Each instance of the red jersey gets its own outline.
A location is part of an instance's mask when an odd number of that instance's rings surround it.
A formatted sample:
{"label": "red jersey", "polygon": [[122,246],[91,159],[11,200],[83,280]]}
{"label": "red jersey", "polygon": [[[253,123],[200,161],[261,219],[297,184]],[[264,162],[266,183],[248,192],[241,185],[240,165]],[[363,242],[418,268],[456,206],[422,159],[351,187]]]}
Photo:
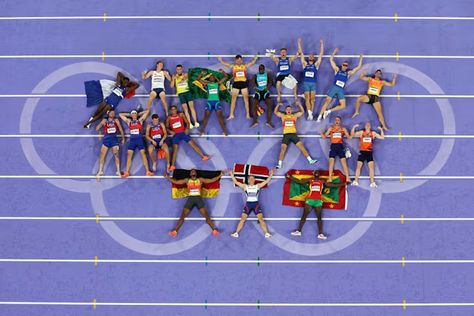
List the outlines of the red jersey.
{"label": "red jersey", "polygon": [[115,119],[112,120],[108,119],[104,125],[104,135],[116,135],[117,133],[118,126],[117,125]]}
{"label": "red jersey", "polygon": [[169,120],[170,128],[173,132],[178,133],[184,132],[186,128],[185,129],[184,119],[180,116],[182,115],[176,114],[178,115],[171,115],[169,118]]}
{"label": "red jersey", "polygon": [[161,123],[156,124],[158,125],[153,125],[153,124],[150,126],[149,135],[152,139],[156,140],[160,140],[164,135],[164,132],[162,128]]}
{"label": "red jersey", "polygon": [[314,179],[311,179],[309,183],[310,194],[308,195],[307,199],[316,200],[320,200],[322,199],[322,195],[321,195],[323,188],[323,181]]}
{"label": "red jersey", "polygon": [[362,151],[372,151],[373,147],[373,145],[374,135],[372,131],[368,132],[367,132],[364,130],[361,135],[360,137],[359,150]]}
{"label": "red jersey", "polygon": [[138,120],[132,120],[131,122],[130,120],[129,126],[131,137],[135,137],[141,135],[143,127],[142,122],[141,122]]}

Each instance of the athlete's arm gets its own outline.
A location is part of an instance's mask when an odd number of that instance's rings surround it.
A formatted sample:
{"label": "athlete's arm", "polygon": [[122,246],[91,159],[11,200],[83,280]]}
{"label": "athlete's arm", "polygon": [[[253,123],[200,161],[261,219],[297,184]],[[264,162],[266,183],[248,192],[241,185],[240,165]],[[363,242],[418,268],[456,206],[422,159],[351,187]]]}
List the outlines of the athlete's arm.
{"label": "athlete's arm", "polygon": [[257,86],[257,74],[254,74],[252,80],[251,79],[252,88],[256,88]]}
{"label": "athlete's arm", "polygon": [[128,117],[128,113],[119,113],[119,115],[120,119],[121,119],[128,125],[130,121]]}
{"label": "athlete's arm", "polygon": [[284,115],[280,112],[279,111],[280,105],[277,104],[274,109],[274,114],[278,117],[280,118]]}
{"label": "athlete's arm", "polygon": [[273,168],[270,173],[269,174],[269,175],[266,180],[256,185],[260,188],[261,188],[268,184],[271,180],[274,174],[275,170]]}
{"label": "athlete's arm", "polygon": [[272,85],[273,86],[274,84],[274,79],[272,74],[268,72],[267,73],[267,90],[269,91]]}
{"label": "athlete's arm", "polygon": [[176,77],[177,77],[175,73],[174,75],[172,75],[170,82],[170,87],[173,88],[174,88],[175,84]]}
{"label": "athlete's arm", "polygon": [[220,171],[222,172],[217,176],[213,178],[209,179],[200,178],[200,181],[203,183],[211,183],[217,181],[224,175],[224,171]]}
{"label": "athlete's arm", "polygon": [[166,126],[165,126],[167,131],[171,136],[175,134],[171,129],[170,127],[169,116],[168,116],[166,120]]}
{"label": "athlete's arm", "polygon": [[257,61],[258,59],[258,55],[255,55],[253,59],[248,63],[247,62],[246,67],[250,67],[254,65]]}
{"label": "athlete's arm", "polygon": [[349,134],[346,128],[343,128],[344,134],[346,137],[346,138],[351,139],[352,139],[352,137],[350,133]]}
{"label": "athlete's arm", "polygon": [[365,70],[363,69],[360,74],[359,78],[364,81],[369,81],[370,79],[370,77],[366,76],[365,75]]}
{"label": "athlete's arm", "polygon": [[121,124],[119,120],[117,119],[115,119],[116,125],[117,125],[121,135],[122,140],[122,144],[126,143],[125,142],[125,137],[123,129]]}
{"label": "athlete's arm", "polygon": [[223,57],[219,57],[217,58],[220,63],[225,66],[229,68],[230,69],[234,68],[233,67],[233,65],[229,63],[224,61],[222,58]]}
{"label": "athlete's arm", "polygon": [[361,135],[356,135],[360,133],[358,131],[356,134],[355,130],[359,125],[360,124],[356,124],[352,127],[351,132],[351,137],[358,137]]}
{"label": "athlete's arm", "polygon": [[376,133],[378,132],[373,132],[375,137],[375,138],[380,139],[384,139],[385,137],[384,131],[382,127],[379,126],[378,129],[380,130],[380,134]]}
{"label": "athlete's arm", "polygon": [[148,108],[147,110],[141,111],[139,114],[139,120],[142,124],[145,121],[148,116],[150,112],[150,111]]}
{"label": "athlete's arm", "polygon": [[130,91],[131,92],[137,89],[140,85],[136,82],[129,82],[126,87],[125,90],[127,95]]}
{"label": "athlete's arm", "polygon": [[146,70],[142,72],[142,80],[148,79],[148,78],[152,76],[153,72],[153,70]]}
{"label": "athlete's arm", "polygon": [[384,80],[383,82],[384,86],[389,86],[391,87],[395,85],[396,84],[396,80],[397,76],[394,72],[392,79],[392,81],[390,82],[388,82]]}
{"label": "athlete's arm", "polygon": [[151,128],[150,125],[147,125],[145,135],[146,140],[149,140],[147,141],[154,143],[152,142],[156,142],[151,138],[150,133]]}
{"label": "athlete's arm", "polygon": [[120,72],[118,72],[116,78],[115,86],[116,84],[116,86],[120,86],[120,84],[125,76]]}
{"label": "athlete's arm", "polygon": [[229,76],[226,72],[222,71],[220,72],[223,74],[223,78],[221,78],[218,82],[219,84],[223,84],[228,78]]}
{"label": "athlete's arm", "polygon": [[270,57],[278,66],[279,60],[274,54],[275,53],[271,53],[270,56]]}
{"label": "athlete's arm", "polygon": [[164,141],[167,137],[168,136],[168,132],[164,123],[162,122],[160,122],[161,127],[163,131],[163,135],[161,143],[162,142],[164,142]]}
{"label": "athlete's arm", "polygon": [[171,183],[176,184],[185,184],[187,183],[189,179],[187,178],[180,180],[176,180],[169,176],[168,173],[164,173],[164,178],[171,182]]}
{"label": "athlete's arm", "polygon": [[106,119],[103,119],[96,127],[96,132],[97,130],[100,134],[100,130],[104,125],[106,121]]}
{"label": "athlete's arm", "polygon": [[348,75],[352,75],[356,73],[362,66],[363,56],[363,54],[360,54],[359,58],[359,62],[357,66],[353,69],[349,71],[348,70]]}
{"label": "athlete's arm", "polygon": [[299,110],[299,111],[295,113],[295,116],[298,118],[302,116],[303,114],[304,116],[304,109],[301,103],[297,103]]}
{"label": "athlete's arm", "polygon": [[320,64],[321,64],[323,55],[324,47],[323,41],[324,40],[320,39],[320,51],[318,57],[318,58],[315,64],[316,68],[319,68]]}
{"label": "athlete's arm", "polygon": [[325,131],[321,129],[320,132],[320,134],[323,139],[328,137],[329,136],[331,131],[331,127],[330,126],[326,132],[323,132]]}
{"label": "athlete's arm", "polygon": [[168,81],[171,81],[171,79],[170,75],[168,71],[163,71],[163,73],[165,77]]}
{"label": "athlete's arm", "polygon": [[229,173],[232,180],[234,184],[243,189],[245,189],[245,185],[237,181],[237,179],[235,177],[233,172],[232,171]]}
{"label": "athlete's arm", "polygon": [[333,52],[330,57],[330,62],[331,66],[335,72],[336,72],[340,70],[338,66],[336,64],[334,60],[335,55],[336,55],[339,50],[338,48],[335,48]]}
{"label": "athlete's arm", "polygon": [[305,59],[305,58],[302,47],[302,42],[301,38],[298,38],[297,44],[298,46],[298,53],[300,54],[300,58],[303,69],[306,67],[307,63]]}
{"label": "athlete's arm", "polygon": [[341,183],[332,183],[324,181],[324,184],[323,185],[327,187],[341,187],[346,185],[347,184],[343,182]]}

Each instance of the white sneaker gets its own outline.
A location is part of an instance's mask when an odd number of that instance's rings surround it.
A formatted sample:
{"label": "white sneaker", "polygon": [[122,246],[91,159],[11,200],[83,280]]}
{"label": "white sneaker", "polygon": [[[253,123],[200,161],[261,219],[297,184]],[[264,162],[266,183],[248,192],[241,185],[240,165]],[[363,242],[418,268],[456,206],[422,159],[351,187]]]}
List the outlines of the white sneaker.
{"label": "white sneaker", "polygon": [[238,238],[239,236],[240,235],[236,232],[235,232],[230,235],[230,236],[234,238]]}
{"label": "white sneaker", "polygon": [[307,120],[313,120],[313,115],[310,111],[308,114]]}
{"label": "white sneaker", "polygon": [[310,161],[309,159],[309,164],[314,164],[319,161],[316,159],[311,159]]}
{"label": "white sneaker", "polygon": [[353,186],[359,186],[359,183],[358,182],[354,180],[351,184]]}
{"label": "white sneaker", "polygon": [[316,122],[320,123],[322,121],[322,117],[320,114],[317,118]]}
{"label": "white sneaker", "polygon": [[277,169],[281,169],[282,167],[282,163],[278,163],[275,168]]}
{"label": "white sneaker", "polygon": [[318,234],[317,238],[321,240],[326,240],[327,238],[327,236],[321,233],[322,234]]}
{"label": "white sneaker", "polygon": [[370,185],[371,188],[377,188],[377,184],[375,182],[371,182]]}
{"label": "white sneaker", "polygon": [[326,119],[329,115],[331,112],[331,110],[326,110],[323,114],[323,119]]}
{"label": "white sneaker", "polygon": [[301,231],[297,230],[294,231],[293,232],[292,230],[291,235],[296,236],[301,236]]}
{"label": "white sneaker", "polygon": [[189,129],[193,129],[195,126],[192,125],[194,124],[190,124],[189,127]]}
{"label": "white sneaker", "polygon": [[197,122],[195,122],[194,127],[197,128],[201,125]]}
{"label": "white sneaker", "polygon": [[265,238],[269,238],[273,236],[269,233],[265,233]]}

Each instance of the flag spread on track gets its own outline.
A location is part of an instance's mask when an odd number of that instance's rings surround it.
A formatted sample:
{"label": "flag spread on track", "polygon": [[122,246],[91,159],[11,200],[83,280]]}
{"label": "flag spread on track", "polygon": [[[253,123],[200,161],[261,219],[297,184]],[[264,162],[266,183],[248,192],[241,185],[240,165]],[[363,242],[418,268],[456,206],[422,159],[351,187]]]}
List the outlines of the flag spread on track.
{"label": "flag spread on track", "polygon": [[[218,180],[211,183],[203,183],[201,190],[201,196],[204,198],[211,198],[215,197],[219,194],[220,186],[220,181]],[[187,188],[187,184],[172,184],[172,198],[175,199],[187,197],[190,194]],[[220,175],[221,171],[217,171],[197,170],[197,177],[199,178],[210,179]],[[190,170],[180,169],[176,169],[173,173],[173,179],[180,180],[187,178],[190,178]]]}
{"label": "flag spread on track", "polygon": [[[283,200],[282,204],[297,207],[303,207],[307,196],[309,193],[309,184],[299,184],[286,178],[284,185],[283,196]],[[346,204],[347,198],[346,187],[338,187],[332,188],[324,186],[322,195],[323,203],[323,208],[328,209],[346,209]],[[313,170],[296,170],[292,169],[287,173],[298,179],[308,179],[313,177]],[[340,170],[335,170],[333,174],[333,183],[345,182],[346,178]],[[327,179],[328,175],[328,170],[320,170],[320,179]]]}
{"label": "flag spread on track", "polygon": [[269,170],[267,167],[248,164],[234,164],[233,171],[234,175],[238,182],[248,184],[248,180],[249,176],[254,176],[256,184],[260,183],[264,181],[268,178],[269,174]]}
{"label": "flag spread on track", "polygon": [[[215,71],[205,68],[190,68],[188,71],[188,82],[191,92],[196,99],[207,99],[207,91],[205,87],[197,80],[199,75],[204,71],[205,73],[202,78],[206,79],[211,73],[219,80],[223,79],[223,74],[217,71]],[[230,103],[231,99],[231,95],[227,88],[227,84],[232,76],[228,76],[229,79],[219,86],[219,96],[220,100]]]}

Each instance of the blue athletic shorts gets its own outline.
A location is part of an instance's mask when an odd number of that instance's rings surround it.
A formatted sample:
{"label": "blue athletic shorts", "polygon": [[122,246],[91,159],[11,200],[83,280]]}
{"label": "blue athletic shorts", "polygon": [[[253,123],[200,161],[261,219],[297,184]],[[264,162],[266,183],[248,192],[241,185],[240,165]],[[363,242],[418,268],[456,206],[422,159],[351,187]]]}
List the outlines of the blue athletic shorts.
{"label": "blue athletic shorts", "polygon": [[344,90],[340,87],[334,85],[328,92],[327,95],[328,96],[332,98],[333,98],[337,97],[339,101],[340,100],[345,100],[345,97]]}
{"label": "blue athletic shorts", "polygon": [[176,133],[172,138],[172,144],[175,145],[179,144],[182,140],[189,142],[191,139],[191,137],[184,132],[180,132],[182,133]]}
{"label": "blue athletic shorts", "polygon": [[331,144],[330,149],[329,156],[330,158],[334,158],[339,157],[340,159],[345,158],[346,158],[345,156],[344,145],[341,143],[337,143],[335,144]]}
{"label": "blue athletic shorts", "polygon": [[250,215],[251,212],[254,212],[255,214],[256,215],[262,213],[261,207],[260,206],[258,202],[246,202],[246,204],[243,210],[243,213]]}
{"label": "blue athletic shorts", "polygon": [[132,150],[133,151],[137,149],[140,150],[145,150],[143,138],[141,137],[131,137],[128,146],[128,150]]}
{"label": "blue athletic shorts", "polygon": [[115,135],[112,135],[108,136],[104,136],[103,139],[102,144],[108,148],[113,148],[111,147],[119,146],[118,137]]}
{"label": "blue athletic shorts", "polygon": [[166,91],[162,88],[156,88],[152,90],[157,94],[158,97],[161,93],[162,92]]}
{"label": "blue athletic shorts", "polygon": [[213,100],[208,100],[206,105],[205,108],[206,111],[211,111],[216,110],[214,111],[221,110],[221,106],[219,101]]}
{"label": "blue athletic shorts", "polygon": [[316,83],[314,82],[303,82],[303,91],[306,92],[315,92],[316,90]]}

